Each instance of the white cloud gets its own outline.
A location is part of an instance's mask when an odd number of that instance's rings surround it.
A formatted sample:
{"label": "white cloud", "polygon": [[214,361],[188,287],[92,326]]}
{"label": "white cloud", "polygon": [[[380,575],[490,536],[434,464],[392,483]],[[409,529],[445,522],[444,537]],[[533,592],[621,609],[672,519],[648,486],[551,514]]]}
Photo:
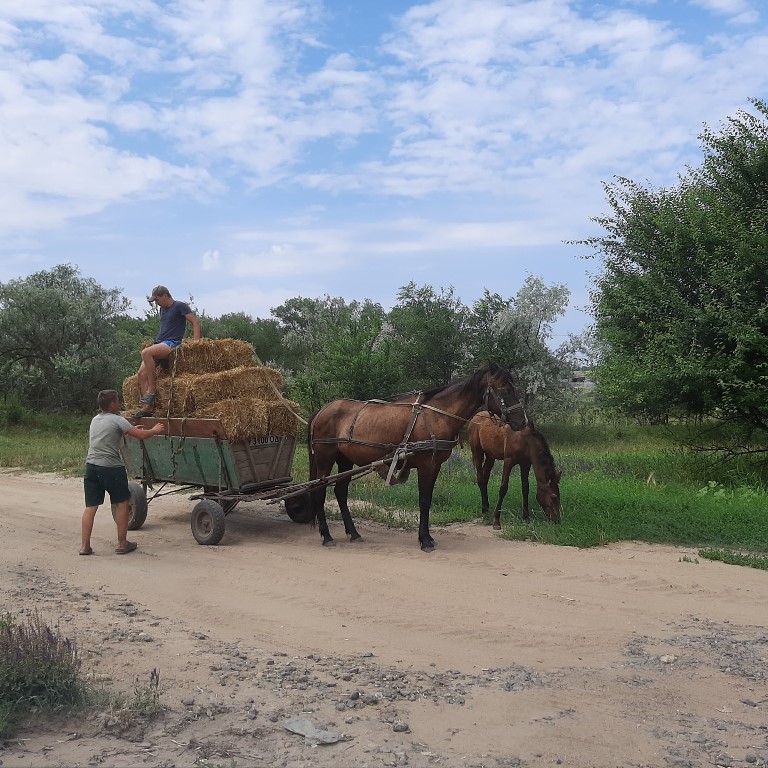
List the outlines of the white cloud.
{"label": "white cloud", "polygon": [[219,269],[221,265],[221,258],[218,250],[209,250],[204,253],[201,260],[201,267],[203,271],[214,271]]}

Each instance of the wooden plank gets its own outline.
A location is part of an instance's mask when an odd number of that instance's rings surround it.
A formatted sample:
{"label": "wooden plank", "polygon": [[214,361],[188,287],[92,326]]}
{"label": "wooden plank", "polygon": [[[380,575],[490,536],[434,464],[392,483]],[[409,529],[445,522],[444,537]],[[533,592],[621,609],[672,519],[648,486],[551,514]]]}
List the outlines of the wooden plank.
{"label": "wooden plank", "polygon": [[226,434],[220,420],[216,419],[184,418],[172,418],[168,419],[152,417],[128,419],[132,424],[149,428],[160,422],[167,426],[167,435],[177,437],[193,437],[226,439]]}

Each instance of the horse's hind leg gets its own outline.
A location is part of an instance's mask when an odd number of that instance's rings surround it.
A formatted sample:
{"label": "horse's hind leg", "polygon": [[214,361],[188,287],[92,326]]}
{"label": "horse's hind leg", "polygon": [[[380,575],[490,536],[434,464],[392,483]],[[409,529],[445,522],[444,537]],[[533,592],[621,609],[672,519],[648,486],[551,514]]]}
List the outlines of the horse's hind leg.
{"label": "horse's hind leg", "polygon": [[500,517],[503,501],[508,491],[509,483],[509,478],[512,467],[514,466],[510,460],[504,460],[503,471],[499,494],[494,514],[493,523],[493,528],[497,530],[501,529]]}
{"label": "horse's hind leg", "polygon": [[[325,512],[325,503],[327,487],[323,487],[310,493],[311,504],[313,505],[314,512],[314,516],[318,523],[318,528],[322,538],[322,542],[323,546],[333,546],[335,543],[330,533]],[[330,472],[333,462],[326,465],[326,461],[319,463],[317,455],[311,458],[310,475],[310,479],[313,480],[326,477]]]}
{"label": "horse's hind leg", "polygon": [[[334,494],[338,503],[345,528],[345,532],[350,536],[350,541],[362,541],[362,537],[356,529],[348,505],[348,492],[351,479],[347,479],[337,482],[334,486]],[[337,463],[339,472],[347,471],[353,467],[352,462],[345,458],[340,458]]]}

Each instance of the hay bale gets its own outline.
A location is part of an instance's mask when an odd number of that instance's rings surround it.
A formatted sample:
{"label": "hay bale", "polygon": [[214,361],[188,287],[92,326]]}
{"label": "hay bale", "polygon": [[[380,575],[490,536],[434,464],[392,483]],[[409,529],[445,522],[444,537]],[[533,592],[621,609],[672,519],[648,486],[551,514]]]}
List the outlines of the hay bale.
{"label": "hay bale", "polygon": [[[169,371],[175,369],[176,374],[201,374],[218,372],[245,366],[254,366],[254,348],[250,343],[235,339],[209,339],[205,338],[197,340],[185,340],[175,351],[169,359]],[[168,375],[168,371],[157,369],[164,375]]]}
{"label": "hay bale", "polygon": [[215,418],[221,421],[228,439],[234,441],[243,441],[266,436],[295,436],[298,432],[298,420],[296,416],[300,409],[299,404],[289,401],[266,401],[255,398],[225,399],[208,405],[195,411],[195,418]]}
{"label": "hay bale", "polygon": [[248,401],[227,399],[222,401],[211,403],[196,412],[194,417],[203,418],[215,418],[220,420],[228,439],[234,441],[242,441],[257,437],[269,435],[269,423],[266,405],[263,401]]}
{"label": "hay bale", "polygon": [[297,435],[299,427],[299,420],[297,417],[300,413],[301,407],[298,403],[287,400],[280,401],[268,404],[269,424],[270,434],[277,436],[293,436]]}
{"label": "hay bale", "polygon": [[122,387],[123,401],[124,405],[135,410],[138,406],[141,395],[140,391],[138,375],[132,375],[124,379]]}
{"label": "hay bale", "polygon": [[279,401],[281,397],[282,377],[278,370],[264,366],[241,366],[234,369],[186,377],[191,379],[192,396],[197,410],[227,399],[240,400],[246,399],[266,401]]}

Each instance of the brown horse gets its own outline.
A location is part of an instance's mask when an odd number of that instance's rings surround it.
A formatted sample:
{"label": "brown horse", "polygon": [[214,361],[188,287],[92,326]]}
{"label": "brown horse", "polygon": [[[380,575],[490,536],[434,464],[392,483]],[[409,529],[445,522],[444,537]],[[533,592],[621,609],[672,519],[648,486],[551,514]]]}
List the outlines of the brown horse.
{"label": "brown horse", "polygon": [[501,507],[508,489],[510,471],[516,465],[520,466],[523,503],[523,520],[529,521],[529,473],[532,466],[536,480],[536,497],[547,518],[554,522],[560,522],[560,499],[559,484],[561,472],[556,470],[553,458],[545,438],[529,421],[521,431],[515,431],[485,411],[477,414],[470,423],[468,429],[469,442],[481,494],[483,519],[487,521],[489,514],[488,481],[496,459],[503,460],[503,474],[493,521],[494,529],[501,529],[500,519]]}
{"label": "brown horse", "polygon": [[[510,373],[496,364],[486,363],[465,379],[430,391],[408,395],[393,401],[374,400],[365,402],[343,399],[326,404],[311,418],[308,431],[311,481],[327,477],[336,463],[339,473],[391,458],[391,462],[380,467],[379,471],[390,482],[403,482],[412,468],[417,469],[420,516],[418,538],[422,551],[432,551],[436,545],[429,531],[429,514],[435,485],[441,466],[457,443],[460,429],[482,405],[506,422],[519,429],[525,424],[526,418]],[[311,520],[317,520],[324,546],[335,544],[329,531],[324,508],[327,489],[323,487],[309,494],[308,503],[312,505]],[[347,533],[352,541],[361,540],[348,508],[348,490],[351,478],[347,477],[334,482],[334,491]]]}

